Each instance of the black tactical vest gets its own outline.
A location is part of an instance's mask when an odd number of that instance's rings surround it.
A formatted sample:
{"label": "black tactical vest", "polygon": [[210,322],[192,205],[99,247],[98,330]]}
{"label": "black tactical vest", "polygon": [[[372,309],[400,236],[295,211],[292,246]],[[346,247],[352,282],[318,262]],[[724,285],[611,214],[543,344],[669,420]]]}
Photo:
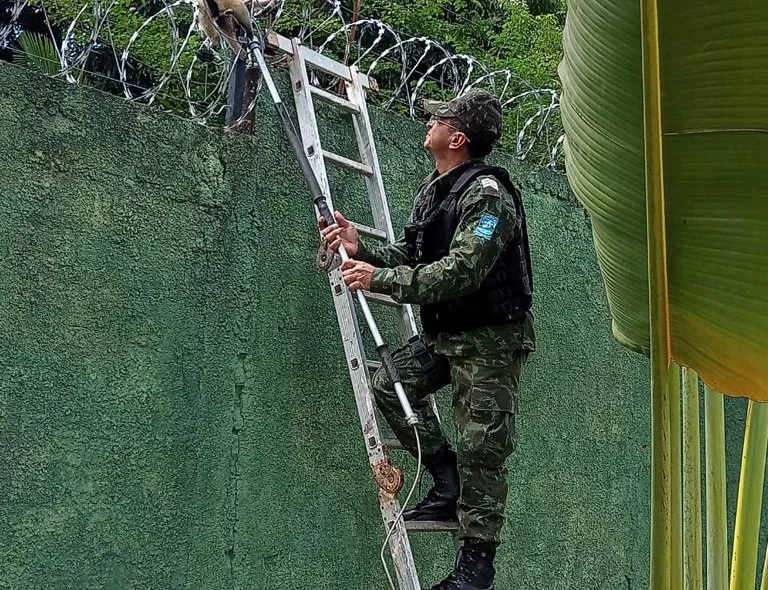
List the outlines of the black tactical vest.
{"label": "black tactical vest", "polygon": [[505,169],[478,162],[469,166],[454,183],[448,195],[443,200],[437,195],[425,206],[417,206],[414,211],[413,221],[405,227],[405,237],[410,257],[417,264],[427,264],[437,261],[448,253],[451,242],[459,223],[458,203],[462,195],[472,182],[479,176],[492,176],[500,181],[513,198],[517,214],[514,236],[509,242],[495,263],[491,271],[476,291],[459,298],[440,301],[420,308],[422,326],[425,333],[435,335],[441,332],[452,333],[464,332],[488,325],[519,321],[532,306],[533,278],[524,208],[520,193],[512,183]]}

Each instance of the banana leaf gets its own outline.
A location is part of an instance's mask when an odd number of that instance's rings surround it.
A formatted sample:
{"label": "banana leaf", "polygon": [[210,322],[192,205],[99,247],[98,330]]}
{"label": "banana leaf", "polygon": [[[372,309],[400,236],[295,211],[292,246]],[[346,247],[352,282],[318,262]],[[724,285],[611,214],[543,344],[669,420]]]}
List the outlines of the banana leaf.
{"label": "banana leaf", "polygon": [[[661,164],[647,171],[663,185],[665,276],[663,298],[670,361],[695,370],[709,387],[722,393],[768,402],[768,80],[768,3],[751,0],[677,0],[658,3],[658,30]],[[562,112],[568,177],[575,194],[591,215],[595,247],[607,293],[615,337],[624,345],[648,355],[650,350],[644,101],[654,89],[644,88],[640,0],[570,0],[564,36],[564,58],[558,70],[563,83]]]}

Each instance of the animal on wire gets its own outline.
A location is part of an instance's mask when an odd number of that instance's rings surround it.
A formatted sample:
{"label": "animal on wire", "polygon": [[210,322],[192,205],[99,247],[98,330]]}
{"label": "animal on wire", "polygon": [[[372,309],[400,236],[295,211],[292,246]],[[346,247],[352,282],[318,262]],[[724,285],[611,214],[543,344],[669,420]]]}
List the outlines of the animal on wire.
{"label": "animal on wire", "polygon": [[277,0],[195,0],[199,11],[199,24],[203,32],[213,45],[219,47],[222,37],[238,57],[243,57],[243,49],[238,39],[238,30],[242,29],[247,35],[249,39],[253,37],[253,29],[252,20],[253,16],[261,16],[275,8],[277,4]]}

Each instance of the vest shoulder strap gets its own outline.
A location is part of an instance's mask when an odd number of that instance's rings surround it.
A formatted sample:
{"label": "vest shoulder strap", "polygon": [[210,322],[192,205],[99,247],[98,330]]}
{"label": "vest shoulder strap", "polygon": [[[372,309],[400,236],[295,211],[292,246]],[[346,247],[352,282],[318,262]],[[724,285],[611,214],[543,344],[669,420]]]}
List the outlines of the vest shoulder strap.
{"label": "vest shoulder strap", "polygon": [[450,198],[454,198],[462,194],[476,178],[482,175],[493,175],[497,168],[486,164],[478,163],[478,164],[471,166],[461,174],[451,188],[449,195]]}
{"label": "vest shoulder strap", "polygon": [[469,168],[459,177],[450,190],[449,197],[452,199],[462,195],[472,182],[473,182],[480,176],[492,176],[501,182],[513,198],[518,206],[521,200],[519,191],[512,182],[507,171],[501,167],[485,164],[478,164]]}

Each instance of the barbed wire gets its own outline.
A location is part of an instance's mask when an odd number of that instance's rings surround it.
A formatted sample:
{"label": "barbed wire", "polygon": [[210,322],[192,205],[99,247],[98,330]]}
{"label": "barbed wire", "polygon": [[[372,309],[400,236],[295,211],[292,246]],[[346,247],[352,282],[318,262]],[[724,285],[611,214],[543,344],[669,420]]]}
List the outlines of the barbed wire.
{"label": "barbed wire", "polygon": [[[134,29],[120,51],[116,44],[114,13],[120,8],[118,0],[83,0],[82,9],[68,22],[52,22],[44,0],[12,0],[5,19],[8,23],[0,26],[0,50],[17,43],[23,32],[21,17],[25,9],[42,11],[52,38],[54,28],[61,32],[55,44],[59,64],[55,75],[73,83],[82,82],[83,74],[111,82],[114,90],[127,100],[152,105],[163,101],[185,106],[185,115],[200,124],[217,125],[228,106],[228,90],[234,71],[233,52],[226,42],[217,45],[205,36],[201,27],[201,6],[194,0],[159,0],[153,4],[159,6]],[[559,118],[560,97],[556,89],[536,87],[509,69],[492,70],[471,55],[453,52],[443,44],[427,37],[405,35],[378,19],[352,17],[339,0],[326,0],[313,8],[306,4],[292,35],[318,52],[332,55],[376,78],[380,88],[380,104],[385,108],[395,108],[412,118],[423,117],[419,99],[456,97],[472,88],[483,88],[495,94],[504,107],[506,134],[514,133],[514,142],[506,146],[521,160],[537,159],[539,164],[552,168],[561,167],[563,133]],[[258,35],[278,29],[285,14],[285,0],[273,0],[266,20],[260,17],[257,9],[251,22]],[[167,39],[167,47],[153,47],[152,55],[165,55],[162,63],[146,63],[139,48],[150,38],[155,45],[159,39]],[[92,68],[94,54],[112,53],[113,76]],[[313,74],[313,83],[332,91],[338,82]],[[238,121],[229,123],[230,128],[240,124],[254,108],[260,91],[258,87],[256,94]],[[269,56],[270,63],[278,67],[285,57]],[[136,71],[148,73],[143,84],[136,81]],[[265,6],[267,0],[259,0],[256,8]],[[161,27],[168,30],[166,35],[157,34]]]}

